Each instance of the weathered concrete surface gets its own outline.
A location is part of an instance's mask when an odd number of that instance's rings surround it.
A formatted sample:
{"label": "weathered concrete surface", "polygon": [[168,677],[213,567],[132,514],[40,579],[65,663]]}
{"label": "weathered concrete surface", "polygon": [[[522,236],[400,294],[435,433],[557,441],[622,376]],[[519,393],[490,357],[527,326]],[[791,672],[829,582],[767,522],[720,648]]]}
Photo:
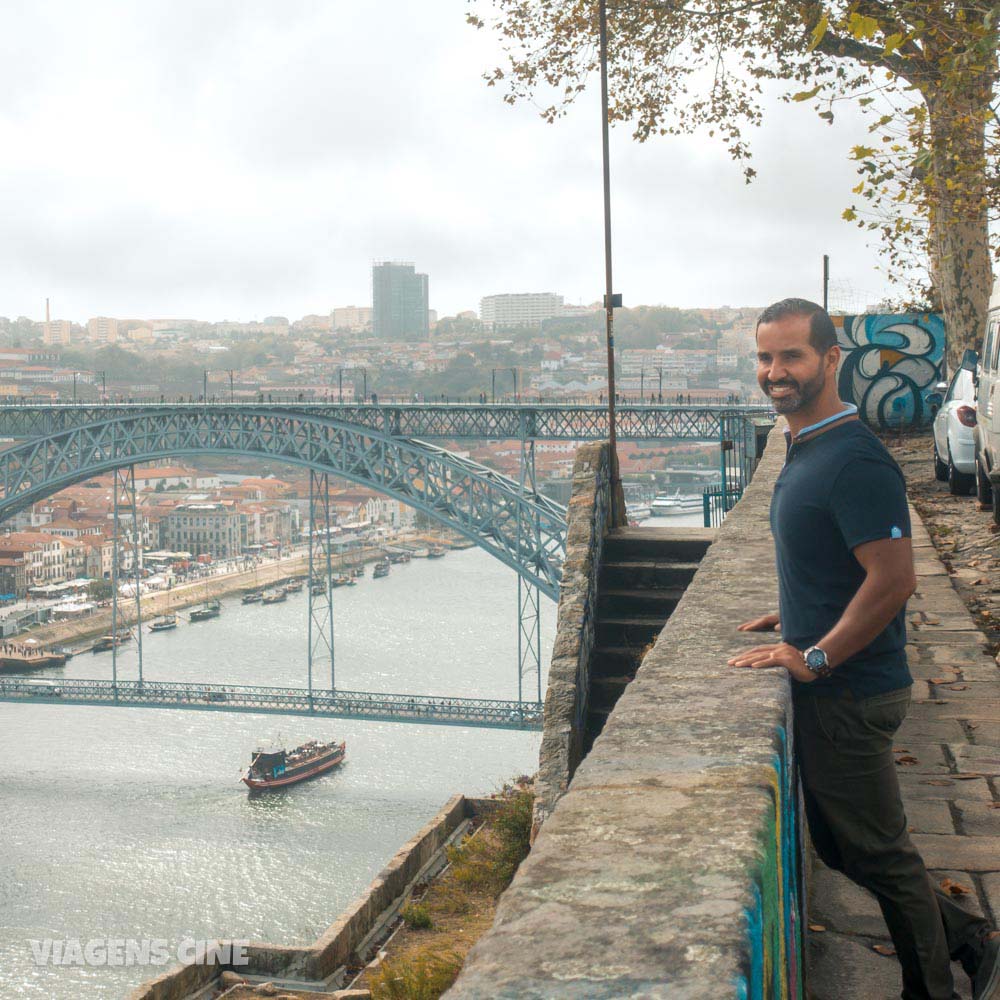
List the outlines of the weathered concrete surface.
{"label": "weathered concrete surface", "polygon": [[[788,889],[787,880],[776,887],[767,872],[780,832],[776,829],[783,799],[779,786],[790,716],[789,680],[782,670],[734,672],[725,662],[735,652],[762,640],[734,631],[738,623],[777,608],[772,544],[767,524],[770,491],[783,459],[783,442],[772,441],[744,498],[727,519],[675,611],[537,837],[533,850],[501,900],[494,927],[473,949],[449,998],[669,998],[680,1000],[737,996],[763,944],[749,922],[763,884],[765,921],[771,929],[781,922],[772,896]],[[784,947],[796,952],[796,929],[779,927]],[[794,966],[795,957],[784,952],[767,960]]]}
{"label": "weathered concrete surface", "polygon": [[609,448],[605,441],[581,446],[574,461],[572,491],[567,514],[567,547],[561,582],[556,634],[550,666],[544,711],[544,728],[536,786],[533,826],[535,833],[563,793],[581,758],[587,708],[586,699],[589,688],[589,668],[595,637],[598,576],[604,538],[608,530],[616,526],[611,496],[608,488],[611,470]]}

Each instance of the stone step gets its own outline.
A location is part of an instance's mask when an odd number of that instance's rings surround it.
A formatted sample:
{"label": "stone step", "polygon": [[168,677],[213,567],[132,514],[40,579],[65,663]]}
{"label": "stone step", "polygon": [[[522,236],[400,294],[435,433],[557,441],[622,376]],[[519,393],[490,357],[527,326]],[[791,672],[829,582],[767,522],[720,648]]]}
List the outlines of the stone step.
{"label": "stone step", "polygon": [[620,676],[592,678],[590,687],[589,706],[590,711],[610,711],[614,706],[624,690],[634,677],[628,675]]}
{"label": "stone step", "polygon": [[717,529],[691,528],[668,528],[658,529],[636,528],[617,528],[609,532],[604,541],[604,559],[611,561],[630,559],[692,561],[700,560],[714,540]]}
{"label": "stone step", "polygon": [[684,587],[658,588],[599,587],[598,618],[607,615],[629,615],[660,616],[665,621],[676,607],[684,591]]}
{"label": "stone step", "polygon": [[591,658],[590,675],[592,680],[598,678],[620,676],[634,674],[640,663],[640,650],[630,646],[603,645],[594,647]]}
{"label": "stone step", "polygon": [[657,588],[684,588],[691,582],[699,566],[698,561],[659,561],[647,559],[607,560],[601,564],[600,587]]}
{"label": "stone step", "polygon": [[638,653],[656,639],[666,622],[662,616],[624,615],[598,615],[596,626],[596,640],[598,645],[621,646],[633,647]]}

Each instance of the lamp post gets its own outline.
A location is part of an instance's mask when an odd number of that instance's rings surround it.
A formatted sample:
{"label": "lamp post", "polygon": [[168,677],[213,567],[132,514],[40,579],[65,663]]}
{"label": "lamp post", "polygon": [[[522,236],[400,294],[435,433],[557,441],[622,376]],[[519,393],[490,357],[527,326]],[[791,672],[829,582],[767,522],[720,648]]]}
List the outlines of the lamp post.
{"label": "lamp post", "polygon": [[491,374],[491,404],[495,404],[495,395],[496,373],[497,369],[492,367]]}
{"label": "lamp post", "polygon": [[515,403],[519,402],[518,387],[518,376],[516,367],[512,367],[510,370],[513,376],[514,398]]}
{"label": "lamp post", "polygon": [[230,385],[230,404],[234,403],[234,372],[233,368],[228,370]]}
{"label": "lamp post", "polygon": [[102,385],[102,401],[107,401],[106,377],[106,373],[105,369],[95,373],[101,375]]}
{"label": "lamp post", "polygon": [[362,368],[363,382],[363,387],[362,402],[367,402],[367,368]]}
{"label": "lamp post", "polygon": [[615,394],[613,315],[614,306],[621,300],[613,294],[612,266],[609,152],[609,114],[607,68],[608,54],[607,7],[606,0],[599,0],[599,25],[602,137],[604,228],[606,286],[605,299],[608,381],[609,446],[610,450],[612,496],[620,480],[616,450]]}
{"label": "lamp post", "polygon": [[338,403],[343,404],[343,367],[338,367]]}
{"label": "lamp post", "polygon": [[203,372],[203,388],[202,401],[207,404],[208,400],[208,394],[207,390],[208,386],[208,376],[209,372],[205,369]]}
{"label": "lamp post", "polygon": [[77,379],[80,372],[74,371],[73,374],[73,386],[72,397],[73,403],[77,403]]}

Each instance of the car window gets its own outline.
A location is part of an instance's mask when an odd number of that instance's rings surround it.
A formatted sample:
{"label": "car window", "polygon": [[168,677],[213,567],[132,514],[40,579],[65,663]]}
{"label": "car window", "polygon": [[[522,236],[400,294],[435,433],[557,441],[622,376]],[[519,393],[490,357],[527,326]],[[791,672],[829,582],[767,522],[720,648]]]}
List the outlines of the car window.
{"label": "car window", "polygon": [[992,350],[995,333],[995,320],[991,318],[988,323],[987,328],[984,347],[981,357],[981,366],[984,371],[991,370]]}
{"label": "car window", "polygon": [[975,387],[972,373],[968,370],[959,368],[953,377],[944,402],[958,401],[971,403],[975,401]]}
{"label": "car window", "polygon": [[1000,355],[1000,336],[998,336],[998,321],[995,319],[993,323],[993,337],[992,350],[991,368],[994,373],[998,370],[998,355]]}

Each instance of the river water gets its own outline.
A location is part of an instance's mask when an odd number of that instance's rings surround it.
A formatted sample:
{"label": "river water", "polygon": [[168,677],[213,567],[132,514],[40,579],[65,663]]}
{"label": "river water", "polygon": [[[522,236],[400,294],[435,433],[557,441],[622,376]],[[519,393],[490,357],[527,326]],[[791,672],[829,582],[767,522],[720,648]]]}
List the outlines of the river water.
{"label": "river water", "polygon": [[[332,922],[400,847],[456,792],[482,794],[537,766],[539,734],[450,727],[169,710],[0,705],[0,998],[117,998],[164,967],[97,967],[36,964],[29,939],[168,939],[172,952],[184,938],[232,937],[283,943],[307,943]],[[516,576],[478,548],[395,566],[385,580],[367,577],[356,587],[335,590],[337,687],[454,696],[516,698]],[[143,637],[145,677],[247,684],[305,685],[306,595],[300,593],[282,604],[241,606],[238,596],[225,599],[221,618]],[[348,760],[337,772],[283,792],[251,799],[238,778],[257,742],[274,738],[287,745],[336,737],[347,740]],[[110,677],[111,655],[86,653],[50,676]],[[543,665],[547,663],[554,633],[555,605],[542,597]],[[119,677],[136,677],[136,651],[126,648],[119,654]]]}
{"label": "river water", "polygon": [[[167,966],[57,965],[36,962],[30,940],[165,939],[172,954],[184,939],[223,937],[289,944],[308,944],[339,915],[401,846],[455,793],[487,794],[507,779],[536,770],[540,734],[440,726],[170,710],[0,704],[0,997],[64,1000],[118,998]],[[365,578],[357,587],[334,590],[337,682],[339,688],[452,696],[516,698],[516,576],[480,549],[470,549],[394,567],[386,579]],[[224,599],[222,617],[142,638],[145,678],[246,684],[305,685],[307,600],[304,592],[274,606],[242,605],[236,596]],[[273,739],[286,746],[336,737],[347,740],[348,759],[338,771],[283,792],[250,798],[238,778],[256,744]],[[51,677],[111,677],[111,653],[77,655]],[[546,668],[554,635],[556,605],[542,597],[542,664]],[[119,652],[119,678],[137,677],[135,648]],[[650,525],[698,525],[700,514]],[[328,682],[328,670],[319,670],[314,683]]]}

